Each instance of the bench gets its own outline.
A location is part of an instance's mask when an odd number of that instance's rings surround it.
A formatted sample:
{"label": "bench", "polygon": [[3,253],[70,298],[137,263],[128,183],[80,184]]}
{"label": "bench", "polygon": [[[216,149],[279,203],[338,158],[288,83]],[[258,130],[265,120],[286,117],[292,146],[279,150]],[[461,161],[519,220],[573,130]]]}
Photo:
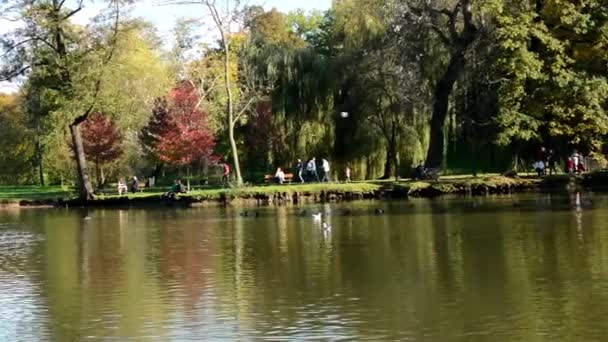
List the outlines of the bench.
{"label": "bench", "polygon": [[[275,179],[274,175],[269,174],[264,176],[264,182],[268,184],[272,183],[276,183],[276,179]],[[283,184],[288,184],[292,182],[293,180],[293,174],[291,173],[285,173],[285,178]]]}

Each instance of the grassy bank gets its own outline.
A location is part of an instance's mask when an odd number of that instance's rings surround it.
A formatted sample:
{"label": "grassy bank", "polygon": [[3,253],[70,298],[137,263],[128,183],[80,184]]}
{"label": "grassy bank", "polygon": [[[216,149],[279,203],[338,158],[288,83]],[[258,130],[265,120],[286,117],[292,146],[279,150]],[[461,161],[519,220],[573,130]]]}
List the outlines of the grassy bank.
{"label": "grassy bank", "polygon": [[[240,188],[209,188],[195,189],[179,196],[176,202],[187,204],[211,202],[228,202],[236,200],[256,201],[261,204],[280,202],[324,201],[383,198],[430,197],[445,194],[477,194],[510,192],[532,187],[536,184],[534,180],[512,179],[496,176],[487,176],[483,177],[446,177],[438,182],[396,181],[371,181],[347,183],[325,183],[253,186]],[[0,199],[5,204],[9,203],[27,205],[53,204],[58,205],[80,205],[84,204],[74,199],[76,194],[59,187],[0,187]],[[162,203],[161,198],[166,189],[160,188],[154,188],[138,193],[119,196],[115,193],[109,192],[96,198],[90,205],[109,206],[114,206],[148,204],[157,204]]]}
{"label": "grassy bank", "polygon": [[[347,183],[326,183],[254,186],[239,188],[200,188],[181,195],[173,203],[188,205],[199,203],[225,203],[237,200],[250,201],[262,204],[313,201],[334,201],[379,198],[435,197],[448,194],[467,195],[481,195],[543,190],[566,190],[573,184],[605,184],[606,173],[601,176],[572,177],[564,175],[540,178],[526,177],[513,179],[496,175],[485,175],[477,177],[456,176],[444,177],[439,181],[433,182],[405,180],[397,182],[393,181],[370,181]],[[0,187],[0,200],[3,204],[38,205],[43,204],[66,205],[84,205],[75,199],[75,192],[59,187]],[[165,203],[161,198],[166,189],[162,188],[154,188],[138,193],[119,196],[110,192],[98,197],[86,205],[101,206],[156,205]]]}
{"label": "grassy bank", "polygon": [[42,201],[44,202],[55,201],[62,198],[68,198],[72,197],[74,193],[65,187],[57,186],[0,186],[0,203],[18,203],[22,201]]}

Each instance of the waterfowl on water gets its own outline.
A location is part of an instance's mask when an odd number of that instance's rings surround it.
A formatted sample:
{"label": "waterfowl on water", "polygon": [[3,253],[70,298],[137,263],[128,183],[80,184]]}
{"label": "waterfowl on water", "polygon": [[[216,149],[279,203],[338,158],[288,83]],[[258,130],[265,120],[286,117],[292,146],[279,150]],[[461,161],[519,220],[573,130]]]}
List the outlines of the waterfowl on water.
{"label": "waterfowl on water", "polygon": [[374,211],[375,214],[378,215],[382,215],[386,212],[382,209],[376,208]]}
{"label": "waterfowl on water", "polygon": [[320,221],[322,218],[322,213],[315,213],[317,214],[312,214],[312,216],[313,220],[318,221]]}
{"label": "waterfowl on water", "polygon": [[241,213],[240,212],[240,216],[245,217],[258,217],[260,216],[259,212],[256,211],[251,213],[247,211],[245,211]]}

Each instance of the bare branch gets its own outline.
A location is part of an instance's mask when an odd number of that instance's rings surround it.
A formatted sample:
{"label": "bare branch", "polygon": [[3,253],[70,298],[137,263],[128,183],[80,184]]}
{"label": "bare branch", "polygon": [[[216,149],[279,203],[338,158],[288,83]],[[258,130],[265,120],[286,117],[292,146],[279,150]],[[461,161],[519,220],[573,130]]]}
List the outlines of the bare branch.
{"label": "bare branch", "polygon": [[62,18],[62,21],[64,21],[68,19],[79,12],[84,8],[82,7],[78,7],[70,12]]}
{"label": "bare branch", "polygon": [[235,117],[233,120],[232,124],[236,124],[244,114],[249,108],[250,106],[257,98],[256,96],[252,96],[246,104],[241,110]]}
{"label": "bare branch", "polygon": [[29,65],[13,71],[12,71],[6,75],[1,75],[0,78],[0,82],[10,81],[14,78],[22,74],[31,68]]}

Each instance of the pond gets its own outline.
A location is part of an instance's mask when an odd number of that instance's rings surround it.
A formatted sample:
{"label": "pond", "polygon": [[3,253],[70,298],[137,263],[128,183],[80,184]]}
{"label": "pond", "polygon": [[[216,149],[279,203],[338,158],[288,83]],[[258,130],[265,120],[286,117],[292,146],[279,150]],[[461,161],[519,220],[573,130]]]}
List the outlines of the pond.
{"label": "pond", "polygon": [[[600,340],[608,336],[608,215],[608,196],[579,193],[575,195],[537,195],[382,202],[374,201],[292,207],[243,208],[232,206],[224,208],[100,210],[37,209],[0,211],[0,341],[76,340],[161,341],[208,340],[306,340],[521,341]],[[311,215],[320,210],[332,230],[326,230]]]}

